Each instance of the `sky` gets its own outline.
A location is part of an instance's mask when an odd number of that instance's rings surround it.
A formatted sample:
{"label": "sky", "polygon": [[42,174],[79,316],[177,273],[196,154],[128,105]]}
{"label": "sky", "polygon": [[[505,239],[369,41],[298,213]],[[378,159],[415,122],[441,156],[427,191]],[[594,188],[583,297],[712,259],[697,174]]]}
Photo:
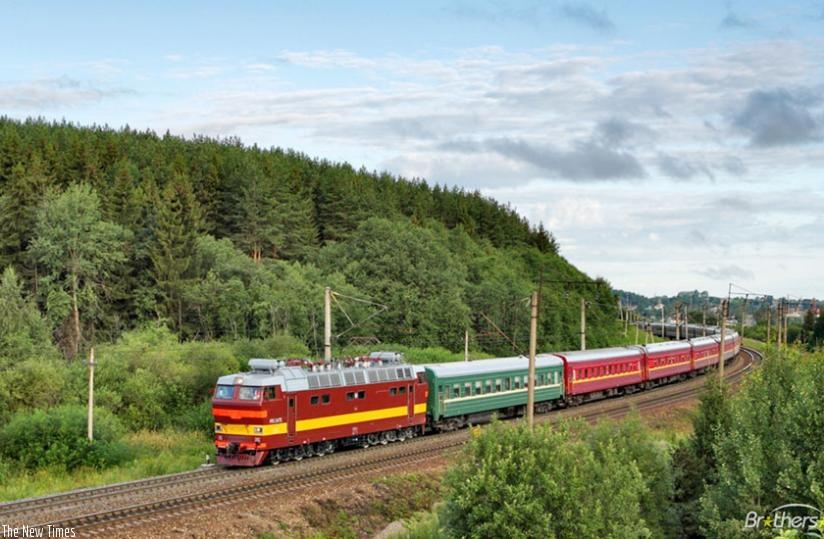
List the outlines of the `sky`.
{"label": "sky", "polygon": [[517,210],[535,226],[541,223],[557,238],[561,254],[589,276],[606,278],[614,287],[654,297],[693,289],[724,297],[731,289],[779,296],[824,298],[824,115],[824,0],[641,2],[455,0],[402,2],[282,1],[74,1],[0,0],[0,115],[149,130],[183,136],[236,137],[249,146],[289,148],[319,158],[481,193]]}

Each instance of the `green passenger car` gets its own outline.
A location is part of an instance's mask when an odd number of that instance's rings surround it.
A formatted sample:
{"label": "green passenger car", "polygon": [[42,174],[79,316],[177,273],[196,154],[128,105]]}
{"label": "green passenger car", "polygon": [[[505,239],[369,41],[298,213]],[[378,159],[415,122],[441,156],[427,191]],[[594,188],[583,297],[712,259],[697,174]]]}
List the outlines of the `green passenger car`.
{"label": "green passenger car", "polygon": [[[527,403],[528,357],[515,357],[428,365],[424,366],[429,388],[429,393],[427,405],[430,425],[439,430],[450,430],[461,427],[469,423],[481,423],[489,420],[493,413],[503,416],[523,415]],[[564,394],[563,361],[554,355],[538,355],[536,359],[536,388],[535,395],[536,411],[540,412],[549,410],[560,402]]]}

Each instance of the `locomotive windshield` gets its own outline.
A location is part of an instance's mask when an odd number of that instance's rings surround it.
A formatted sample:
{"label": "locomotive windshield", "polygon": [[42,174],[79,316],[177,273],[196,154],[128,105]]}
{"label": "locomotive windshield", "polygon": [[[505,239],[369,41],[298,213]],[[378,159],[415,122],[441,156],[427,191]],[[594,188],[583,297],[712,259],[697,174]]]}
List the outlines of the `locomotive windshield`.
{"label": "locomotive windshield", "polygon": [[234,386],[230,385],[218,385],[215,392],[214,399],[225,399],[227,400],[232,399],[233,396]]}
{"label": "locomotive windshield", "polygon": [[243,400],[259,400],[261,396],[261,387],[253,386],[241,386],[238,395],[238,399]]}

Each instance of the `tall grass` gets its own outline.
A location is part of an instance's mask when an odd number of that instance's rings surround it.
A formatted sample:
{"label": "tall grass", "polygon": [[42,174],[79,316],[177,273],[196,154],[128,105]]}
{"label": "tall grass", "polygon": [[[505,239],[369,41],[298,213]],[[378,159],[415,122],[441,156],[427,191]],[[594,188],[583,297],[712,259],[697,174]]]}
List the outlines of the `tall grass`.
{"label": "tall grass", "polygon": [[206,454],[214,454],[213,441],[199,432],[172,430],[161,431],[142,431],[126,434],[122,440],[129,448],[132,460],[113,467],[102,470],[84,467],[71,471],[58,467],[42,468],[35,471],[27,471],[13,468],[7,463],[0,462],[0,501],[7,501],[56,493],[73,489],[134,480],[147,477],[194,469],[204,462]]}

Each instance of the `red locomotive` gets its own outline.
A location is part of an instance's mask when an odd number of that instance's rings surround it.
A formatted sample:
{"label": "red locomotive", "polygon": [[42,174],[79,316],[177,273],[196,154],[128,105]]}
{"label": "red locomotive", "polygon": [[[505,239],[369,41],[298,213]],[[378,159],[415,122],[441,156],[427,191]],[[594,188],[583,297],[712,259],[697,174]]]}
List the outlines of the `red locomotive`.
{"label": "red locomotive", "polygon": [[426,419],[427,384],[413,366],[396,361],[368,360],[350,367],[328,365],[312,370],[286,366],[283,362],[265,359],[254,359],[249,361],[251,372],[224,376],[219,379],[213,399],[213,413],[215,420],[215,440],[218,464],[230,466],[256,466],[268,461],[273,463],[333,452],[339,446],[354,445],[365,446],[405,439],[422,433]]}

